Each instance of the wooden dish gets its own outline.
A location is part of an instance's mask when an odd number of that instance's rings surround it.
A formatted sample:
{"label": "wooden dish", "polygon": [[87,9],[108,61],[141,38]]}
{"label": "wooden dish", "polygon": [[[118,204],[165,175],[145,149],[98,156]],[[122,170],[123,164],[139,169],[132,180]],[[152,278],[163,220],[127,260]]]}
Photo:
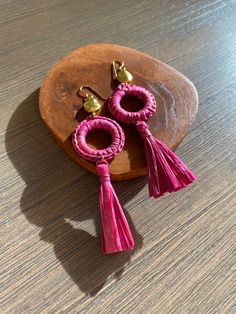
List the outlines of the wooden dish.
{"label": "wooden dish", "polygon": [[[110,44],[95,44],[79,48],[66,56],[52,67],[43,81],[40,91],[39,106],[41,115],[46,125],[55,139],[72,158],[80,165],[96,175],[96,169],[94,164],[80,158],[75,152],[71,143],[71,135],[77,123],[83,120],[87,115],[83,107],[82,99],[79,94],[79,86],[84,85],[89,85],[105,98],[109,97],[118,82],[112,80],[112,69],[111,65],[113,60],[120,60],[125,62],[125,66],[134,77],[133,84],[140,85],[152,92],[156,98],[157,104],[157,111],[147,122],[153,135],[162,141],[173,150],[178,146],[186,134],[196,115],[198,106],[198,99],[197,92],[194,86],[184,75],[167,65],[145,54],[129,48]],[[112,180],[124,180],[146,175],[146,170],[143,143],[135,127],[122,124],[126,137],[126,143],[124,149],[110,162],[110,172]],[[108,146],[110,142],[109,134],[101,131],[89,133],[87,138],[88,142],[92,147],[101,148]],[[122,105],[129,110],[135,111],[140,109],[143,104],[131,97],[126,97]],[[107,102],[97,98],[103,104],[101,114],[105,116],[112,117],[107,108]]]}

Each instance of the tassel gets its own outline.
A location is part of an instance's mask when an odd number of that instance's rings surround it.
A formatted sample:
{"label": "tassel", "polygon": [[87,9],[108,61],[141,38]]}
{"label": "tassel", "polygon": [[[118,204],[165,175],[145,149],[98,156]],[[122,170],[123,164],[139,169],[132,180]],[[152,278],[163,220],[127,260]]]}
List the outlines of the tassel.
{"label": "tassel", "polygon": [[184,164],[167,146],[157,139],[153,137],[148,128],[148,126],[145,122],[141,121],[137,122],[136,126],[144,141],[144,147],[145,153],[148,172],[149,195],[156,198],[162,196],[166,192],[174,192],[179,190],[187,186],[195,180],[196,178],[188,168]]}
{"label": "tassel", "polygon": [[127,221],[121,206],[113,188],[111,184],[109,172],[109,168],[108,163],[104,160],[97,162],[96,166],[99,177],[100,184],[99,189],[99,197],[101,220],[101,232],[102,250],[103,254],[115,253],[115,252],[133,249],[134,245],[134,241]]}

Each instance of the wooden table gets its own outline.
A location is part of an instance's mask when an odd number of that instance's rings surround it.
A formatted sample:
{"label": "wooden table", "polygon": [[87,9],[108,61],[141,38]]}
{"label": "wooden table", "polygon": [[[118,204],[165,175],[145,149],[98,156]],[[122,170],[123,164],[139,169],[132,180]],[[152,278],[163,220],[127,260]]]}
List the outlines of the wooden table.
{"label": "wooden table", "polygon": [[[236,203],[235,192],[236,170],[235,164],[236,100],[236,1],[232,0],[118,1],[77,1],[73,0],[29,1],[3,0],[0,4],[0,49],[1,53],[0,70],[1,87],[0,102],[1,128],[1,232],[0,236],[1,244],[1,313],[185,313],[235,313],[236,298],[234,269],[236,260],[235,249],[235,213]],[[105,256],[101,255],[99,247],[99,234],[98,187],[97,178],[78,166],[56,144],[41,121],[38,110],[38,94],[41,81],[52,64],[58,59],[75,48],[94,42],[107,42],[131,47],[149,54],[176,68],[192,80],[196,86],[200,97],[200,105],[198,117],[185,140],[178,149],[178,153],[199,178],[196,184],[180,192],[155,200],[147,197],[146,177],[114,184],[117,193],[127,212],[137,245],[135,252]]]}

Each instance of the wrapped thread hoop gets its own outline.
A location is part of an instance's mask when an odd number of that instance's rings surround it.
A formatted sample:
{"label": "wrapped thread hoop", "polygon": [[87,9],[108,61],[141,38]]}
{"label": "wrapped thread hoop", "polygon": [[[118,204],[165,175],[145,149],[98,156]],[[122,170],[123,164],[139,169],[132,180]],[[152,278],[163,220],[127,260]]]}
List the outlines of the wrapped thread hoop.
{"label": "wrapped thread hoop", "polygon": [[[97,116],[87,119],[78,124],[75,129],[72,136],[72,143],[76,152],[83,158],[91,161],[96,162],[102,159],[109,160],[115,157],[115,155],[121,151],[124,145],[125,139],[124,133],[122,129],[117,122],[113,120],[106,117]],[[102,129],[109,132],[112,138],[112,142],[110,146],[104,149],[94,149],[89,146],[86,141],[86,137],[88,133],[95,129]]]}
{"label": "wrapped thread hoop", "polygon": [[[108,107],[113,116],[118,119],[118,120],[128,124],[135,124],[140,121],[145,121],[155,113],[156,109],[156,103],[155,98],[152,93],[151,93],[143,87],[134,85],[130,85],[122,83],[116,89],[109,98]],[[131,112],[124,110],[121,106],[121,101],[123,97],[128,95],[131,95],[136,97],[143,101],[144,105],[142,109],[137,112]]]}

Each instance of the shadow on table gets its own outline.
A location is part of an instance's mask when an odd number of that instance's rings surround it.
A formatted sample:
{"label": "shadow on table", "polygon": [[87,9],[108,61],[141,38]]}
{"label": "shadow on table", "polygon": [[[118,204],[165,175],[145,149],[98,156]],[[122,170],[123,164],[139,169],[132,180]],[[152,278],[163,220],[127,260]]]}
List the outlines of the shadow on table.
{"label": "shadow on table", "polygon": [[[6,134],[6,146],[9,158],[26,184],[25,189],[22,194],[20,204],[22,212],[29,222],[41,227],[40,238],[44,241],[52,243],[56,256],[64,268],[78,286],[81,291],[92,296],[100,290],[110,275],[119,279],[125,267],[137,249],[142,247],[142,237],[136,230],[127,212],[126,214],[135,240],[135,251],[126,251],[121,253],[106,255],[102,255],[100,248],[99,230],[98,185],[97,177],[89,174],[64,154],[51,137],[42,122],[38,110],[38,89],[25,100],[21,103],[10,119]],[[114,183],[117,193],[123,200],[123,205],[129,201],[143,186],[147,180],[142,179],[132,180],[132,185],[127,182]],[[86,227],[86,220],[94,220],[96,237],[78,227],[81,223]],[[21,145],[15,144],[22,141]]]}

